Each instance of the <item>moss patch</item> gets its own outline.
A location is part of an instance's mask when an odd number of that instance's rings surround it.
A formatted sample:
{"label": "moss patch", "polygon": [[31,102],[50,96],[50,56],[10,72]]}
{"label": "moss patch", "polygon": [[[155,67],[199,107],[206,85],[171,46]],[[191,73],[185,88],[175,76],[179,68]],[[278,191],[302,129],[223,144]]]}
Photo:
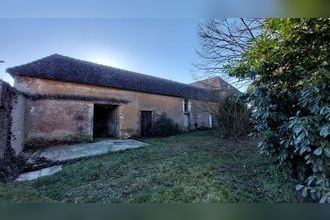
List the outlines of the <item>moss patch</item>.
{"label": "moss patch", "polygon": [[82,143],[90,143],[93,141],[93,137],[90,135],[77,134],[75,135],[67,135],[60,138],[51,138],[53,139],[46,138],[32,138],[25,142],[24,146],[25,150],[36,149],[43,147],[45,147],[57,145],[71,144]]}

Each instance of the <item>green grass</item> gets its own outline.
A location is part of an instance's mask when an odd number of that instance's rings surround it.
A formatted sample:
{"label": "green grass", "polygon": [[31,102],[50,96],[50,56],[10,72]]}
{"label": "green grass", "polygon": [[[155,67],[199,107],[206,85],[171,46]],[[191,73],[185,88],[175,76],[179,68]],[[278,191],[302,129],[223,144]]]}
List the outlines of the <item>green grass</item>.
{"label": "green grass", "polygon": [[35,181],[20,183],[12,183],[0,184],[0,201],[29,202],[301,202],[300,197],[295,193],[293,180],[286,175],[281,175],[271,165],[268,160],[257,153],[254,141],[245,140],[239,143],[218,138],[212,131],[198,131],[167,138],[152,138],[143,140],[151,145],[143,148],[108,154],[66,166],[62,172],[50,177],[45,177]]}

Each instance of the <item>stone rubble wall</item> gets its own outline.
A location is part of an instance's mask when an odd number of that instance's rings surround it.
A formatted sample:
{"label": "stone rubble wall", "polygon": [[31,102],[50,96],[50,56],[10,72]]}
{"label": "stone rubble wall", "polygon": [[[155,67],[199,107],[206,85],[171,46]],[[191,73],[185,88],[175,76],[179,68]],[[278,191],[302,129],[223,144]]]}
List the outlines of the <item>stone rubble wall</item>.
{"label": "stone rubble wall", "polygon": [[[13,178],[18,175],[21,169],[21,159],[17,155],[23,150],[22,145],[15,145],[15,150],[12,146],[12,140],[14,135],[12,133],[12,125],[17,123],[13,119],[13,108],[15,112],[20,107],[16,105],[20,100],[24,99],[17,91],[8,84],[0,80],[0,182]],[[17,127],[15,131],[21,131],[22,127]],[[21,114],[20,110],[17,115]],[[19,142],[13,141],[14,144]],[[21,116],[24,117],[24,115]]]}
{"label": "stone rubble wall", "polygon": [[12,121],[11,116],[12,106],[12,102],[15,97],[15,93],[11,86],[6,83],[2,81],[0,81],[0,159],[3,159],[7,148],[10,147],[10,135],[11,137],[10,129]]}

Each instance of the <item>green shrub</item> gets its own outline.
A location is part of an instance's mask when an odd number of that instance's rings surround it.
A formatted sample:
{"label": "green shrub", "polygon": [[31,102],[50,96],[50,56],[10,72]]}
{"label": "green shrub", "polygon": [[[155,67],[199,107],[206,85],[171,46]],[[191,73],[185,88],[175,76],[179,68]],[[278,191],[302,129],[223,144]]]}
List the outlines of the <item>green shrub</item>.
{"label": "green shrub", "polygon": [[330,186],[328,165],[330,156],[330,82],[329,45],[330,19],[266,19],[260,35],[254,39],[247,51],[239,62],[233,64],[229,69],[232,75],[240,76],[253,80],[253,90],[250,94],[249,100],[253,110],[252,118],[255,128],[261,135],[261,141],[258,146],[261,152],[268,154],[282,167],[291,168],[294,177],[301,182],[296,188],[302,193],[303,197],[308,197],[321,202],[330,202]]}
{"label": "green shrub", "polygon": [[172,119],[167,117],[166,113],[163,113],[159,118],[152,126],[151,131],[151,135],[154,136],[161,137],[165,137],[175,135],[179,133],[180,131],[178,125]]}

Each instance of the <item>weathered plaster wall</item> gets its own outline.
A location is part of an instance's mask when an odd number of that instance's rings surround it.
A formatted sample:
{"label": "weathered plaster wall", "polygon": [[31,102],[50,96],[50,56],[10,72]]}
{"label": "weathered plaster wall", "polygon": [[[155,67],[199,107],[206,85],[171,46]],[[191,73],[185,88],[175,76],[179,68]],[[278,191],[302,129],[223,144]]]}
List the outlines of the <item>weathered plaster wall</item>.
{"label": "weathered plaster wall", "polygon": [[[140,111],[147,110],[153,111],[153,121],[157,120],[160,115],[165,112],[171,118],[182,128],[183,126],[183,106],[182,108],[183,99],[178,97],[174,97],[109,88],[96,86],[73,83],[24,77],[15,78],[15,86],[18,90],[26,93],[48,95],[52,96],[65,95],[76,95],[89,97],[90,96],[102,98],[112,98],[120,100],[124,99],[128,103],[121,104],[118,108],[119,123],[118,127],[119,129],[118,133],[120,137],[128,137],[140,134]],[[27,141],[33,141],[44,138],[61,138],[64,134],[74,136],[81,134],[87,137],[92,137],[93,123],[93,104],[112,104],[105,102],[80,101],[64,100],[37,100],[35,101],[28,101],[27,110],[26,108],[27,116],[26,126],[30,128],[27,134]],[[199,120],[207,126],[208,122],[208,114],[202,111],[197,114],[203,114]],[[191,117],[191,125],[194,125],[194,117]],[[78,122],[77,118],[82,118]]]}
{"label": "weathered plaster wall", "polygon": [[115,137],[120,135],[119,134],[118,124],[119,122],[118,107],[116,107],[107,115],[108,119],[107,122],[108,134],[110,134]]}
{"label": "weathered plaster wall", "polygon": [[[208,128],[209,126],[209,117],[210,113],[212,113],[216,112],[216,109],[217,105],[215,103],[198,101],[193,100],[191,106],[192,104],[191,121],[192,119],[191,125],[195,127],[196,128]],[[215,127],[217,126],[215,118],[213,117],[213,126]]]}
{"label": "weathered plaster wall", "polygon": [[26,127],[28,127],[26,135],[26,143],[28,146],[41,145],[45,142],[45,138],[51,142],[56,142],[60,140],[71,142],[82,140],[91,140],[93,134],[92,127],[93,129],[92,122],[93,105],[90,103],[76,101],[60,100],[35,100],[37,101],[28,100],[26,107],[27,114],[26,121]]}
{"label": "weathered plaster wall", "polygon": [[17,155],[21,152],[22,152],[24,147],[25,129],[25,106],[26,98],[21,95],[17,95],[17,96],[14,101],[13,99],[12,107],[12,111],[11,116],[13,120],[12,119],[11,131],[12,135],[11,140],[11,145]]}

